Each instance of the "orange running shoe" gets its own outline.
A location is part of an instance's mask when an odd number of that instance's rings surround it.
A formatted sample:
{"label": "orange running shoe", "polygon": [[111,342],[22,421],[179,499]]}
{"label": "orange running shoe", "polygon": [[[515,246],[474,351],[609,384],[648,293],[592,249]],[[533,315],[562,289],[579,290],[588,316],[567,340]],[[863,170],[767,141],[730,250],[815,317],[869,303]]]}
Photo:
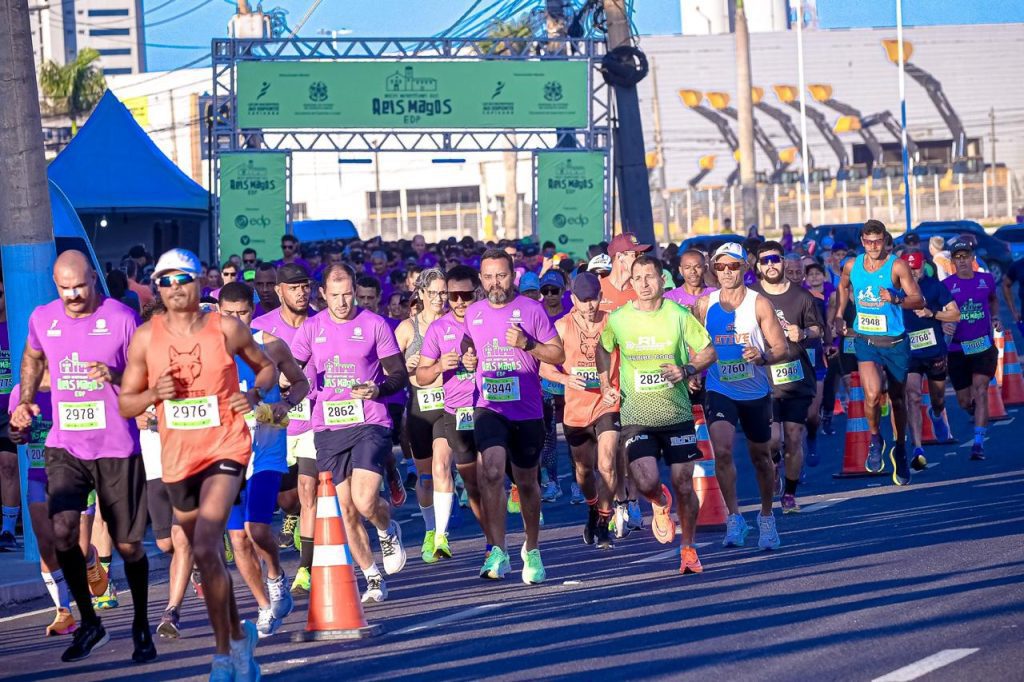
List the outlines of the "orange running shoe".
{"label": "orange running shoe", "polygon": [[685,546],[680,549],[681,560],[679,572],[682,574],[693,573],[702,573],[703,569],[695,547],[689,546]]}
{"label": "orange running shoe", "polygon": [[109,582],[109,578],[107,573],[98,559],[98,552],[94,546],[90,546],[90,551],[91,555],[94,559],[94,564],[87,567],[87,578],[90,589],[93,596],[98,597],[102,596],[106,593]]}
{"label": "orange running shoe", "polygon": [[666,500],[666,506],[661,506],[652,502],[653,513],[652,530],[654,536],[661,544],[668,544],[674,541],[676,526],[671,517],[671,511],[673,504],[673,499],[668,487],[662,484],[662,492]]}
{"label": "orange running shoe", "polygon": [[58,608],[54,620],[46,629],[46,636],[65,635],[76,632],[77,626],[76,621],[71,613],[68,609]]}

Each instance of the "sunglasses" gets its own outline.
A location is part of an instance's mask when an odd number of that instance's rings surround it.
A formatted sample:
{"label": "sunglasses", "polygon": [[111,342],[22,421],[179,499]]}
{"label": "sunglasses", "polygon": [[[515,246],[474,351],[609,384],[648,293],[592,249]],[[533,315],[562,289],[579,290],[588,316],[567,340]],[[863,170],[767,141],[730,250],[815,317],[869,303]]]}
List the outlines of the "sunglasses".
{"label": "sunglasses", "polygon": [[767,255],[769,256],[764,256],[759,259],[759,263],[763,265],[774,264],[778,264],[782,262],[782,257],[778,255]]}
{"label": "sunglasses", "polygon": [[168,288],[175,284],[182,286],[189,284],[195,281],[195,278],[191,275],[184,273],[178,273],[180,274],[168,275],[164,275],[157,278],[157,285],[161,288]]}
{"label": "sunglasses", "polygon": [[237,274],[237,271],[233,270],[225,270],[222,272],[222,276],[228,278],[235,278]]}
{"label": "sunglasses", "polygon": [[293,250],[295,247],[295,245],[289,243],[281,244],[281,248],[284,250]]}
{"label": "sunglasses", "polygon": [[716,263],[714,266],[715,271],[720,272],[728,270],[732,272],[738,271],[744,267],[744,263],[735,262],[731,263]]}
{"label": "sunglasses", "polygon": [[541,288],[541,293],[546,296],[551,295],[559,295],[562,291],[560,288],[552,286],[546,286]]}
{"label": "sunglasses", "polygon": [[448,291],[448,298],[450,302],[454,302],[458,301],[465,302],[472,302],[475,297],[475,292],[471,291]]}
{"label": "sunglasses", "polygon": [[256,259],[243,259],[243,263],[248,264],[254,264],[257,262]]}

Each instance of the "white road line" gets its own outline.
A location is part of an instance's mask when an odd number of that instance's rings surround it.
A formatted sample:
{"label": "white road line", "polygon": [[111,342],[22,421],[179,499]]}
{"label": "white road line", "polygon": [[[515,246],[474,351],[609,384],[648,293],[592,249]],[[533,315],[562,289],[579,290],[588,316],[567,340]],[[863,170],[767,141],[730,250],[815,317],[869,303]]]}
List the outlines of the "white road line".
{"label": "white road line", "polygon": [[28,612],[16,615],[0,618],[0,623],[7,622],[38,615],[46,613],[50,613],[54,611],[54,609],[51,605],[51,607]]}
{"label": "white road line", "polygon": [[484,613],[501,608],[502,604],[483,604],[458,612],[396,631],[389,634],[398,635],[405,635],[417,633],[439,625],[447,624],[475,617]]}
{"label": "white road line", "polygon": [[978,648],[965,648],[961,649],[946,649],[896,670],[882,677],[876,678],[871,682],[908,682],[919,678],[931,672],[968,656],[978,651]]}
{"label": "white road line", "polygon": [[940,462],[934,462],[926,464],[926,469],[930,469],[939,466]]}
{"label": "white road line", "polygon": [[835,498],[801,507],[801,513],[809,512],[813,512],[836,505],[847,500],[847,498]]}
{"label": "white road line", "polygon": [[[630,562],[630,564],[649,563],[661,562],[662,561],[679,556],[679,547],[674,547],[652,556]],[[710,542],[705,542],[703,543],[697,543],[694,547],[701,548],[714,544]]]}
{"label": "white road line", "polygon": [[1011,417],[1010,419],[1002,421],[992,422],[989,424],[992,426],[997,426],[1008,425],[1014,422],[1015,417]]}

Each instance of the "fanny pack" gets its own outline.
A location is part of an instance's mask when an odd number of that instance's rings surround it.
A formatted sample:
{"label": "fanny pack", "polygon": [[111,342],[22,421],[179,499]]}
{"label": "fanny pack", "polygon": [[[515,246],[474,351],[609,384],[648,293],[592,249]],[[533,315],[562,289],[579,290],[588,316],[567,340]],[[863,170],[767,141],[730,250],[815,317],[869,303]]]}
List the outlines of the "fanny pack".
{"label": "fanny pack", "polygon": [[893,348],[906,340],[906,335],[896,336],[866,335],[858,332],[854,332],[854,336],[863,340],[873,346],[880,348]]}

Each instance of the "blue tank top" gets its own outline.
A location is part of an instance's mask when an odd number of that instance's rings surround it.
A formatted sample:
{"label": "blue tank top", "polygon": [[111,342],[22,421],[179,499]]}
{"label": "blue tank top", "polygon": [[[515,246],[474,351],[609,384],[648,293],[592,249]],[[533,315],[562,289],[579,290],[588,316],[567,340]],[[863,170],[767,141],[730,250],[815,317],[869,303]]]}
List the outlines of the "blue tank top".
{"label": "blue tank top", "polygon": [[709,369],[707,375],[707,389],[735,400],[753,400],[765,398],[772,390],[766,368],[746,361],[742,356],[744,347],[750,344],[764,353],[765,347],[763,335],[756,317],[755,304],[758,294],[747,288],[744,300],[735,310],[726,311],[720,303],[720,290],[710,293],[705,325],[717,353],[717,360]]}
{"label": "blue tank top", "polygon": [[[253,451],[254,455],[250,462],[249,477],[262,471],[276,471],[284,473],[288,472],[287,457],[287,429],[265,424],[254,424],[250,414],[245,417],[252,433]],[[241,357],[234,356],[238,372],[240,389],[245,392],[255,386],[255,373]],[[263,402],[271,404],[281,400],[280,387],[276,384],[265,396]],[[252,330],[254,338],[264,351],[263,332],[259,330]]]}
{"label": "blue tank top", "polygon": [[905,332],[902,308],[896,304],[884,302],[880,297],[880,290],[893,287],[892,270],[897,256],[890,255],[882,266],[875,272],[867,272],[863,266],[865,255],[861,254],[855,260],[851,270],[851,280],[852,294],[856,309],[856,315],[853,329],[860,334],[867,336],[878,336],[899,337]]}

